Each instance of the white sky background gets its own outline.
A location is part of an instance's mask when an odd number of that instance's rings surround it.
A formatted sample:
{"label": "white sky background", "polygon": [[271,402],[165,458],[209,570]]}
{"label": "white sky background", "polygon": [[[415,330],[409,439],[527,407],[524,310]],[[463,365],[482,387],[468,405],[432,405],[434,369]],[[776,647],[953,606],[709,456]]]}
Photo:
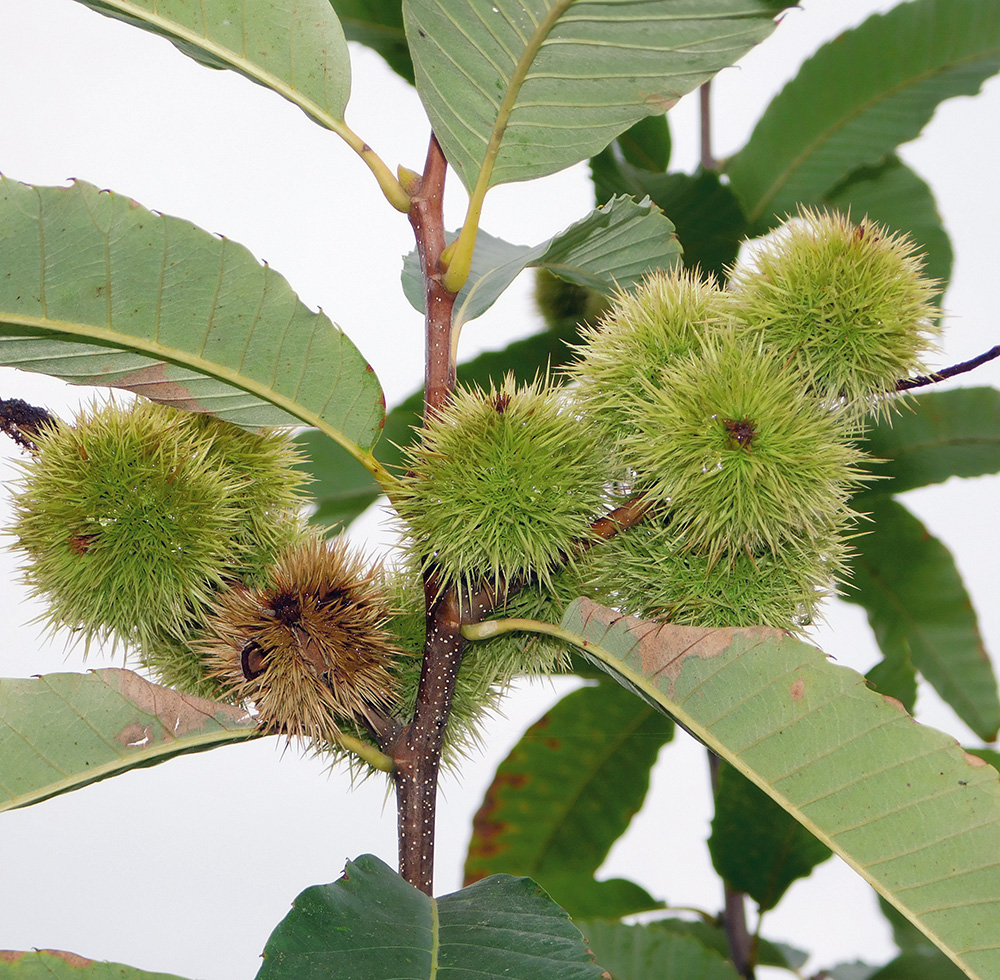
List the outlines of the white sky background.
{"label": "white sky background", "polygon": [[[321,307],[346,330],[375,368],[391,406],[419,385],[422,374],[422,323],[398,290],[399,257],[412,246],[409,224],[385,204],[367,171],[348,149],[291,105],[233,73],[203,69],[158,38],[94,14],[71,0],[0,0],[0,171],[24,182],[55,185],[76,176],[233,238],[287,277],[307,305]],[[246,980],[255,974],[266,938],[302,888],[338,878],[345,860],[369,851],[395,864],[395,808],[382,783],[373,779],[351,792],[348,777],[269,740],[177,760],[0,817],[0,948],[52,947],[191,978]],[[903,156],[933,187],[958,257],[946,305],[952,316],[938,367],[971,357],[996,343],[996,173],[1000,172],[1000,88],[992,81],[978,99],[956,99],[942,107],[923,138],[904,149]],[[674,904],[717,909],[722,897],[702,843],[708,832],[707,770],[702,749],[681,733],[660,759],[648,804],[601,873],[631,877]],[[714,90],[716,155],[725,156],[743,144],[763,106],[819,43],[892,3],[804,0],[764,45],[718,77]],[[766,935],[817,951],[810,970],[855,957],[884,961],[893,951],[867,886],[834,859],[798,885],[765,925]],[[911,492],[906,501],[953,550],[980,617],[988,648],[1000,649],[995,477]],[[439,816],[437,887],[440,894],[458,888],[470,823],[495,768],[528,724],[571,683],[563,680],[516,694],[486,736],[487,751],[445,782]],[[347,120],[390,166],[422,167],[429,129],[415,93],[366,49],[354,48],[354,93]],[[535,244],[583,216],[593,203],[585,166],[540,181],[497,188],[488,196],[482,226],[511,242]],[[80,656],[29,623],[38,612],[15,583],[0,591],[0,614],[10,641],[0,659],[5,677],[86,668]],[[536,329],[525,275],[487,315],[466,327],[462,359]],[[864,670],[879,658],[860,609],[836,605],[816,642],[840,661]],[[0,397],[18,396],[66,414],[88,394],[35,375],[0,369]],[[696,161],[696,100],[688,98],[671,114],[675,169],[693,169]],[[921,695],[920,716],[966,740],[970,734],[932,695]],[[448,225],[460,224],[466,198],[452,176]],[[964,379],[963,384],[998,384],[1000,368],[994,364]],[[10,479],[15,452],[3,444],[0,479]],[[0,553],[0,574],[16,577],[14,558]],[[362,525],[383,540],[373,517]]]}

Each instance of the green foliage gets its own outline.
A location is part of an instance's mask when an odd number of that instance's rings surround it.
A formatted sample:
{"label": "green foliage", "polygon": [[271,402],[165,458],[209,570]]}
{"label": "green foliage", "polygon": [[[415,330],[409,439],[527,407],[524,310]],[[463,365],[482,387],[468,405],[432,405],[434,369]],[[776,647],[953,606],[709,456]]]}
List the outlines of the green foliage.
{"label": "green foliage", "polygon": [[[816,53],[764,112],[747,144],[716,170],[707,145],[696,173],[670,173],[671,136],[664,110],[771,33],[784,0],[654,0],[632,7],[587,0],[400,0],[247,0],[236,13],[226,0],[82,0],[86,6],[160,36],[203,65],[232,70],[281,95],[353,148],[418,234],[401,285],[415,308],[453,305],[428,353],[430,392],[464,381],[448,404],[424,420],[422,392],[385,414],[380,385],[357,348],[240,246],[91,186],[32,188],[1,178],[0,362],[136,392],[174,408],[111,409],[39,432],[15,518],[32,588],[50,599],[50,624],[131,647],[170,690],[119,670],[0,683],[0,809],[24,806],[118,773],[269,732],[310,738],[317,749],[392,772],[399,791],[401,856],[431,838],[433,818],[404,798],[434,799],[436,772],[418,768],[441,742],[452,765],[481,737],[481,724],[518,675],[565,668],[574,644],[615,678],[573,691],[532,726],[499,768],[472,829],[464,891],[433,899],[366,855],[336,883],[306,890],[268,941],[261,979],[414,976],[733,980],[736,920],[707,913],[632,927],[613,920],[664,905],[628,879],[597,880],[603,863],[643,802],[656,756],[679,724],[722,757],[709,850],[720,876],[766,911],[833,849],[879,889],[901,954],[887,965],[841,964],[831,978],[1000,978],[996,867],[1000,798],[992,749],[961,753],[950,739],[909,720],[921,676],[986,740],[1000,727],[998,684],[954,559],[892,495],[918,486],[1000,470],[998,393],[984,389],[916,395],[889,425],[889,397],[899,380],[924,371],[953,254],[930,187],[896,155],[944,99],[973,92],[999,68],[1000,17],[993,0],[915,0],[873,17]],[[393,174],[343,120],[351,88],[347,39],[369,45],[418,90],[435,133],[426,175]],[[588,157],[599,207],[544,242],[515,246],[478,227],[489,188],[552,173]],[[303,529],[297,512],[305,473],[315,477],[316,525],[349,521],[384,491],[407,537],[399,567],[386,572]],[[852,574],[848,597],[864,606],[884,656],[865,681],[794,638],[821,615],[820,603]],[[540,333],[456,367],[459,333],[527,269],[537,269]],[[143,976],[140,972],[48,953],[0,954],[0,978],[63,974]],[[429,203],[437,145],[471,196],[463,229],[448,235]],[[801,970],[805,954],[748,939],[751,963]],[[306,423],[295,454],[287,437],[245,430]],[[736,261],[740,243],[795,217]],[[548,372],[575,357],[556,387]],[[566,915],[585,916],[586,943]],[[883,480],[862,487],[869,462]]]}
{"label": "green foliage", "polygon": [[674,735],[672,722],[622,689],[607,683],[574,691],[533,724],[501,765],[475,818],[465,866],[466,883],[500,872],[531,875],[574,917],[596,915],[615,918],[656,907],[659,903],[637,885],[620,879],[597,881],[593,878],[613,843],[624,833],[647,793],[650,770],[661,748]]}
{"label": "green foliage", "polygon": [[86,643],[109,640],[137,650],[161,637],[185,638],[190,620],[202,617],[225,580],[258,579],[275,560],[281,548],[298,535],[298,488],[303,478],[290,467],[294,457],[286,435],[253,435],[219,421],[144,402],[133,408],[110,403],[81,415],[73,426],[62,423],[46,427],[37,435],[38,453],[26,464],[23,484],[14,502],[16,515],[12,530],[28,560],[26,577],[32,592],[48,602],[47,621],[51,627],[67,627]]}
{"label": "green foliage", "polygon": [[824,400],[844,402],[848,410],[863,413],[876,405],[884,412],[887,393],[893,392],[897,382],[923,370],[923,359],[939,329],[933,324],[937,313],[931,302],[937,284],[922,277],[922,265],[910,240],[863,221],[855,225],[841,215],[804,210],[755,250],[750,261],[735,268],[731,279],[737,319],[792,361]]}
{"label": "green foliage", "polygon": [[514,975],[525,980],[599,980],[601,973],[568,916],[529,879],[498,875],[436,900],[418,891],[370,854],[348,863],[343,876],[333,884],[309,888],[299,896],[266,945],[259,980],[319,980],[333,976],[385,980],[405,976],[430,980],[442,972],[498,980]]}
{"label": "green foliage", "polygon": [[411,554],[426,567],[440,567],[446,583],[470,591],[482,576],[496,587],[533,576],[547,584],[555,566],[571,553],[574,543],[589,536],[591,521],[603,511],[605,474],[604,459],[594,432],[561,405],[559,395],[539,382],[519,388],[510,377],[498,388],[457,391],[451,404],[426,422],[419,445],[407,451],[407,469],[394,504],[409,536]]}

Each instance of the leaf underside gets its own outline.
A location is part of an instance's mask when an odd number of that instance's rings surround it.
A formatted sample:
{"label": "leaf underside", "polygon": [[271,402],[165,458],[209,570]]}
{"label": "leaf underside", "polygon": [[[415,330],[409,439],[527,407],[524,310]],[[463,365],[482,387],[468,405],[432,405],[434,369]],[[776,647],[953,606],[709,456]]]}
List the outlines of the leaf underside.
{"label": "leaf underside", "polygon": [[165,762],[175,757],[248,740],[260,734],[254,719],[242,708],[193,697],[150,683],[128,669],[108,668],[85,673],[57,673],[29,679],[0,679],[0,811],[29,805],[124,772]]}
{"label": "leaf underside", "polygon": [[767,793],[837,853],[975,979],[995,980],[1000,974],[1000,783],[997,771],[962,750],[949,735],[915,724],[898,703],[870,691],[861,675],[831,663],[815,648],[770,628],[702,630],[657,624],[623,616],[583,598],[568,607],[561,626],[605,669],[640,696],[668,713]]}
{"label": "leaf underside", "polygon": [[120,964],[91,960],[73,953],[56,950],[8,951],[0,949],[0,980],[180,980],[175,975],[149,972]]}
{"label": "leaf underside", "polygon": [[771,32],[781,5],[757,0],[651,0],[629,7],[625,17],[620,4],[603,0],[474,0],[464,5],[461,18],[448,0],[404,0],[403,11],[417,88],[446,156],[469,191],[480,182],[488,186],[549,175],[592,156],[643,116],[664,114],[678,99],[739,58]]}
{"label": "leaf underside", "polygon": [[208,233],[183,220],[150,212],[128,199],[78,181],[68,188],[34,188],[0,177],[0,233],[8,258],[0,285],[0,364],[49,374],[73,383],[118,387],[182,409],[211,413],[247,428],[304,423],[314,425],[356,455],[365,455],[379,437],[385,405],[377,378],[350,340],[324,316],[304,306],[282,277],[260,263],[242,246]]}
{"label": "leaf underside", "polygon": [[226,0],[201,0],[196,5],[182,0],[78,0],[95,11],[171,40],[180,51],[202,64],[219,69],[231,69],[290,100],[327,129],[342,123],[350,92],[350,62],[345,36],[333,7],[327,0],[242,0],[238,5]]}

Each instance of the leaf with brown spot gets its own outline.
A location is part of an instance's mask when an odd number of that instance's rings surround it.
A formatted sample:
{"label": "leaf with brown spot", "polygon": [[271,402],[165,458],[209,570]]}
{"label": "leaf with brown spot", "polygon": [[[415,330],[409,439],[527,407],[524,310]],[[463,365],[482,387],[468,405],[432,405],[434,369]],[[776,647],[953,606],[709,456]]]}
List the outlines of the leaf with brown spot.
{"label": "leaf with brown spot", "polygon": [[616,840],[624,833],[647,793],[650,771],[662,746],[672,737],[673,725],[651,706],[641,704],[618,686],[607,682],[571,692],[533,724],[500,766],[475,819],[465,867],[465,882],[469,883],[499,872],[533,877],[573,916],[590,915],[618,917],[662,905],[634,882],[621,879],[598,881],[593,877]]}
{"label": "leaf with brown spot", "polygon": [[126,389],[164,404],[215,415],[248,428],[305,423],[318,428],[367,465],[384,421],[384,401],[379,382],[356,347],[324,314],[310,311],[280,276],[238,244],[206,232],[181,219],[149,212],[129,199],[78,181],[68,188],[34,188],[0,176],[0,235],[7,259],[0,283],[0,364],[46,373],[76,384],[104,385]]}
{"label": "leaf with brown spot", "polygon": [[130,670],[107,668],[82,674],[62,673],[27,679],[0,679],[0,810],[26,806],[136,768],[159,764],[175,757],[257,737],[259,733],[254,719],[242,708],[201,699],[152,684]]}
{"label": "leaf with brown spot", "polygon": [[0,980],[180,980],[174,975],[148,972],[120,964],[91,960],[73,953],[57,950],[39,949],[28,952],[0,950]]}
{"label": "leaf with brown spot", "polygon": [[[857,871],[971,977],[992,980],[1000,976],[1000,777],[992,767],[972,764],[952,737],[918,724],[893,701],[871,691],[858,673],[832,663],[813,646],[773,629],[693,630],[628,618],[583,598],[568,607],[558,633],[634,693],[666,712],[759,787]],[[790,697],[791,686],[801,680],[801,698]]]}

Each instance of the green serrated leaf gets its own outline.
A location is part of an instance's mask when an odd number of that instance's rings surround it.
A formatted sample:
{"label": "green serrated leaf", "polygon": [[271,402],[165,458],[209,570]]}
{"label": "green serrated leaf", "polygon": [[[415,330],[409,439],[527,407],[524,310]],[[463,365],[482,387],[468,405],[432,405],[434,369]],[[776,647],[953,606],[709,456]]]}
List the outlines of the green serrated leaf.
{"label": "green serrated leaf", "polygon": [[1000,8],[991,0],[915,0],[873,17],[820,48],[770,104],[743,149],[728,161],[726,171],[752,225],[759,230],[769,227],[774,216],[780,220],[800,203],[812,203],[860,167],[877,165],[898,146],[916,137],[941,101],[960,95],[975,95],[984,80],[1000,69]]}
{"label": "green serrated leaf", "polygon": [[322,314],[311,313],[278,274],[257,262],[246,249],[180,219],[151,213],[127,198],[76,181],[70,188],[34,188],[0,177],[0,235],[8,258],[0,282],[0,364],[53,375],[73,383],[119,387],[178,408],[211,413],[245,427],[302,423],[316,426],[371,469],[370,449],[379,438],[385,403],[377,378],[350,340]]}
{"label": "green serrated leaf", "polygon": [[[617,686],[605,683],[572,692],[532,725],[500,766],[475,819],[465,867],[467,883],[497,872],[532,875],[572,914],[587,914],[575,901],[573,889],[559,889],[559,877],[575,871],[579,879],[591,878],[640,807],[649,786],[649,772],[661,747],[672,737],[673,727],[658,711],[643,705]],[[645,893],[638,898],[645,908],[655,907],[656,903]],[[635,908],[615,913],[621,915],[639,910]]]}
{"label": "green serrated leaf", "polygon": [[397,74],[412,84],[414,80],[413,69],[406,41],[400,0],[330,0],[340,20],[347,40],[360,43],[376,51]]}
{"label": "green serrated leaf", "polygon": [[884,461],[875,467],[876,472],[889,478],[875,482],[859,504],[867,507],[867,497],[900,492],[942,482],[953,476],[967,478],[1000,472],[1000,390],[981,387],[924,392],[913,397],[912,412],[906,408],[890,421],[881,421],[870,429],[864,449],[876,459]]}
{"label": "green serrated leaf", "polygon": [[851,560],[851,586],[843,597],[864,607],[880,647],[886,657],[899,658],[908,655],[914,666],[973,731],[986,741],[992,741],[1000,727],[1000,705],[995,674],[983,644],[975,612],[950,552],[901,504],[890,498],[871,496],[864,500],[865,509],[871,512],[874,530],[855,539],[856,554]]}
{"label": "green serrated leaf", "polygon": [[651,925],[625,925],[621,923],[601,920],[577,922],[598,961],[611,974],[612,980],[663,980],[667,978],[682,978],[686,980],[737,980],[738,974],[731,962],[714,950],[703,945],[693,936],[668,932]]}
{"label": "green serrated leaf", "polygon": [[757,0],[648,0],[623,16],[619,6],[595,0],[473,0],[459,19],[447,0],[403,0],[404,19],[419,93],[447,158],[468,190],[552,174],[596,153],[643,116],[664,114],[678,99],[739,58],[773,31],[778,5]]}
{"label": "green serrated leaf", "polygon": [[761,912],[774,908],[792,883],[799,878],[808,876],[816,866],[832,856],[830,850],[768,796],[731,766],[720,764],[715,795],[715,810],[708,845],[715,869],[735,890],[747,893],[758,905]]}
{"label": "green serrated leaf", "polygon": [[[668,267],[679,260],[681,249],[674,234],[674,227],[655,204],[645,200],[638,203],[626,197],[619,197],[598,208],[557,235],[534,247],[514,245],[479,230],[477,235],[470,274],[456,301],[453,312],[453,328],[457,330],[465,323],[483,314],[525,268],[546,268],[566,280],[607,294],[634,286],[649,270]],[[415,308],[423,312],[424,294],[417,253],[414,249],[404,259],[402,281],[404,293]],[[455,241],[458,233],[449,233],[447,241]]]}
{"label": "green serrated leaf", "polygon": [[[635,123],[615,140],[615,144],[620,151],[625,162],[635,167],[662,174],[668,167],[672,147],[670,131],[667,116],[663,115],[648,116]],[[610,194],[600,198],[599,205],[614,195]]]}
{"label": "green serrated leaf", "polygon": [[617,160],[610,147],[590,160],[597,201],[606,200],[614,194],[630,194],[637,197],[647,196],[667,214],[676,227],[676,235],[683,249],[684,264],[689,268],[698,267],[724,281],[726,268],[735,261],[740,243],[747,234],[747,224],[735,195],[721,180],[717,172],[701,171],[695,175],[652,173]]}
{"label": "green serrated leaf", "polygon": [[0,950],[0,980],[181,980],[174,975],[150,972],[119,964],[92,960],[69,952],[53,950],[16,951]]}
{"label": "green serrated leaf", "polygon": [[78,0],[95,11],[171,40],[183,53],[212,68],[231,69],[285,97],[321,125],[336,131],[341,131],[351,83],[349,56],[344,33],[330,0],[243,0],[239,5],[226,0],[202,0],[194,5],[183,0]]}
{"label": "green serrated leaf", "polygon": [[27,679],[0,679],[0,811],[26,806],[133,769],[155,765],[176,757],[258,737],[256,721],[242,708],[201,699],[150,683],[131,671],[109,667],[84,674],[62,673]]}
{"label": "green serrated leaf", "polygon": [[[350,523],[383,493],[378,483],[339,446],[320,434],[306,432],[296,439],[306,450],[310,460],[303,467],[316,478],[309,488],[318,505],[313,520],[320,525],[337,522]],[[500,379],[510,372],[518,383],[528,383],[551,367],[564,363],[572,356],[567,341],[577,339],[576,324],[563,324],[560,329],[547,331],[513,342],[501,350],[486,352],[457,367],[459,379],[463,384],[488,388],[490,379]],[[418,390],[388,413],[378,451],[378,459],[391,470],[403,464],[401,447],[410,446],[414,437],[414,427],[420,425],[424,394]]]}
{"label": "green serrated leaf", "polygon": [[913,713],[918,693],[917,672],[914,666],[907,647],[900,646],[894,649],[866,674],[866,678],[874,690],[881,694],[894,698],[899,701],[908,712]]}
{"label": "green serrated leaf", "polygon": [[868,980],[964,980],[966,974],[937,949],[905,951],[889,963],[869,974]]}
{"label": "green serrated leaf", "polygon": [[292,910],[270,936],[257,980],[329,980],[333,978],[363,978],[367,980],[417,980],[448,976],[477,978],[481,980],[599,980],[601,974],[568,916],[531,880],[499,875],[435,900],[407,883],[376,857],[365,855],[346,865],[344,876],[333,884],[310,887],[296,898]]}
{"label": "green serrated leaf", "polygon": [[941,283],[943,292],[951,276],[953,252],[949,237],[943,226],[933,193],[929,185],[893,154],[879,165],[857,169],[844,181],[822,197],[821,202],[859,220],[866,215],[874,221],[887,226],[892,230],[905,232],[914,242],[924,257],[924,275]]}
{"label": "green serrated leaf", "polygon": [[641,621],[579,598],[569,606],[559,629],[534,622],[533,631],[549,632],[571,642],[648,703],[657,705],[760,787],[844,859],[975,980],[993,980],[1000,975],[1000,867],[994,857],[1000,850],[1000,781],[995,770],[962,750],[949,735],[918,725],[893,701],[874,694],[856,672],[831,663],[816,649],[775,629],[694,629]]}

